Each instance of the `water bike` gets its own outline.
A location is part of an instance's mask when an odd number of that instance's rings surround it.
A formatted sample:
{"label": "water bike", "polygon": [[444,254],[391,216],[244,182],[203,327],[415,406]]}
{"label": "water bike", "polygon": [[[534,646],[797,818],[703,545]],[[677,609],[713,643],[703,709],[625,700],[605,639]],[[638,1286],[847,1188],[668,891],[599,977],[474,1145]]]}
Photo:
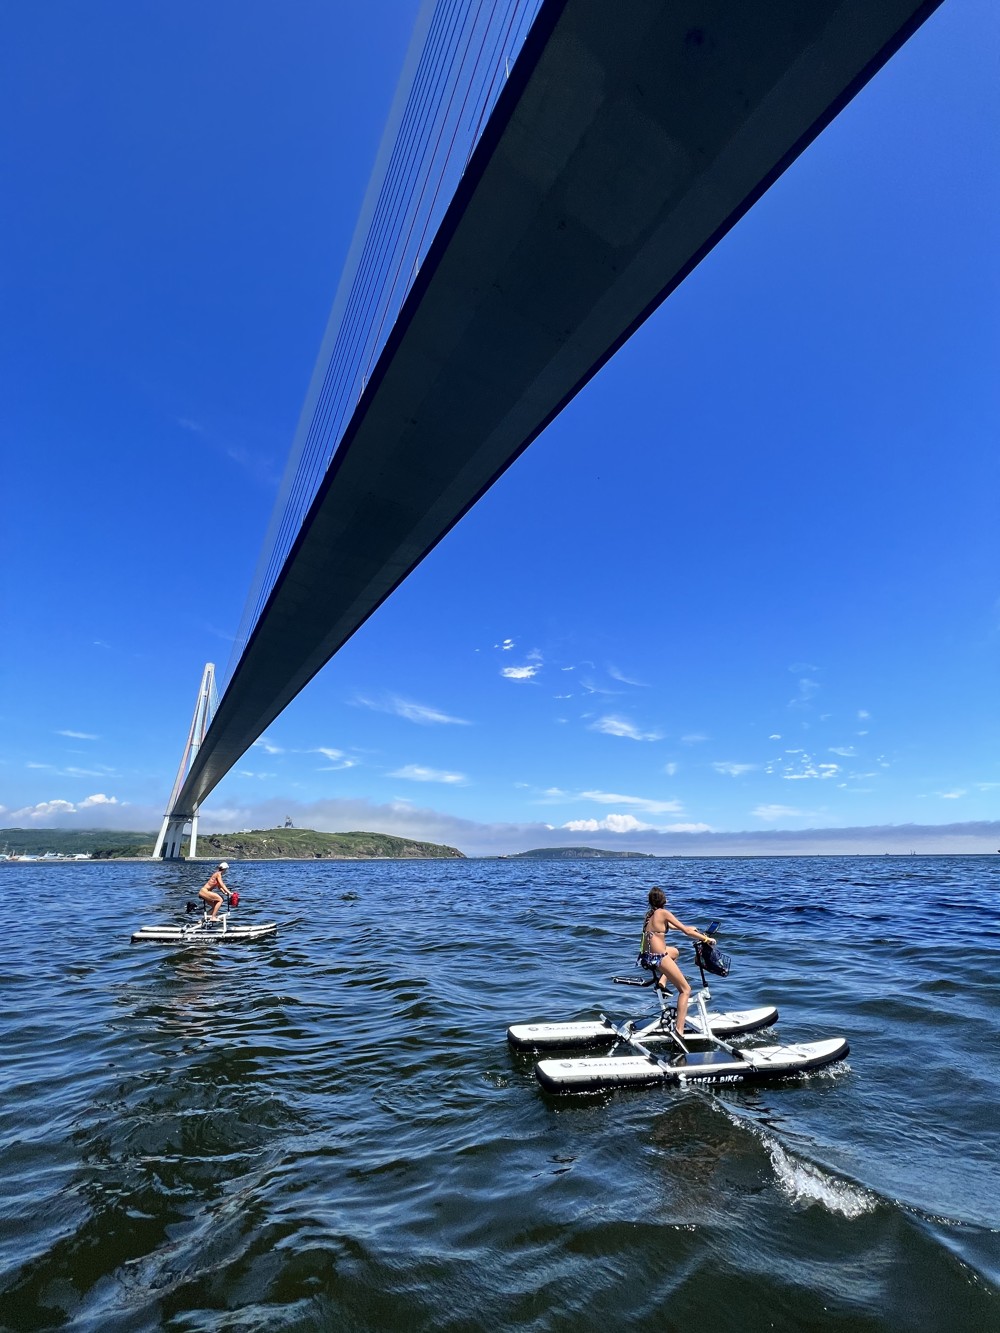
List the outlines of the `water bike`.
{"label": "water bike", "polygon": [[145,926],[132,933],[131,942],[150,942],[192,944],[256,940],[274,935],[278,929],[275,922],[241,925],[229,924],[230,911],[239,903],[239,893],[234,891],[229,894],[225,907],[213,918],[208,904],[200,900],[187,902],[186,913],[189,918],[184,924],[172,926]]}
{"label": "water bike", "polygon": [[676,1009],[653,977],[613,976],[614,984],[653,988],[660,1006],[652,1015],[615,1022],[602,1013],[597,1021],[521,1024],[508,1027],[507,1040],[516,1049],[544,1050],[609,1045],[611,1049],[604,1056],[541,1059],[533,1070],[540,1084],[549,1092],[592,1092],[620,1086],[701,1083],[732,1083],[785,1078],[833,1063],[849,1054],[848,1041],[840,1037],[802,1043],[735,1048],[726,1038],[762,1030],[777,1022],[778,1010],[772,1006],[715,1013],[707,1009],[711,996],[705,977],[706,968],[724,976],[729,972],[729,959],[710,946],[695,945],[695,957],[702,979],[701,989],[692,992],[683,1037],[676,1030]]}

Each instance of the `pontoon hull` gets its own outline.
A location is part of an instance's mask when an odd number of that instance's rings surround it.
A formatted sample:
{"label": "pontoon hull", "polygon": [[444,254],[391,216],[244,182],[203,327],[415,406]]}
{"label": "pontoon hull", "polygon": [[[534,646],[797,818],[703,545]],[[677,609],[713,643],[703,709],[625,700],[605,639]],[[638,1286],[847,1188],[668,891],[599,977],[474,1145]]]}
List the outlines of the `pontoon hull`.
{"label": "pontoon hull", "polygon": [[550,1092],[588,1092],[623,1086],[639,1086],[663,1083],[732,1083],[789,1077],[830,1064],[847,1056],[850,1047],[845,1039],[837,1037],[814,1042],[748,1049],[735,1058],[729,1052],[715,1049],[678,1055],[669,1061],[660,1062],[641,1055],[540,1060],[535,1067],[536,1078]]}
{"label": "pontoon hull", "polygon": [[[562,1049],[603,1045],[619,1039],[611,1023],[592,1020],[584,1021],[511,1025],[507,1031],[507,1040],[514,1048],[543,1049]],[[778,1020],[778,1010],[773,1006],[763,1006],[751,1009],[708,1014],[710,1029],[714,1036],[723,1038],[767,1028]],[[660,1036],[656,1031],[643,1031],[643,1042],[667,1039],[666,1031]],[[699,1020],[697,1014],[688,1014],[688,1031],[695,1036]]]}

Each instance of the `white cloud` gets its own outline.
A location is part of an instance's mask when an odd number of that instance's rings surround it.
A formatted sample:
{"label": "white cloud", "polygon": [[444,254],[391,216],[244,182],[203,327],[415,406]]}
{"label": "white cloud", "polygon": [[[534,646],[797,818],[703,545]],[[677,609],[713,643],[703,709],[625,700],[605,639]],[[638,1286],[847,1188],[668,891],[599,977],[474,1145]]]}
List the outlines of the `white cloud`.
{"label": "white cloud", "polygon": [[712,832],[712,827],[704,823],[678,823],[669,825],[661,831],[671,833],[708,833]]}
{"label": "white cloud", "polygon": [[681,737],[681,743],[688,745],[692,745],[704,743],[709,739],[707,735],[699,733],[692,733]]}
{"label": "white cloud", "polygon": [[774,740],[782,740],[781,734],[777,733],[772,733],[767,739]]}
{"label": "white cloud", "polygon": [[597,832],[601,831],[619,834],[643,831],[657,831],[654,826],[642,823],[633,816],[626,814],[610,814],[604,820],[588,819],[570,821],[561,826],[565,830],[575,832]]}
{"label": "white cloud", "polygon": [[666,775],[671,777],[675,776],[678,771],[678,764],[672,761],[664,765],[663,771]]}
{"label": "white cloud", "polygon": [[858,720],[866,720],[870,719],[870,712],[864,709],[860,709],[857,713]]}
{"label": "white cloud", "polygon": [[501,669],[501,674],[505,679],[520,680],[529,680],[538,674],[540,667],[539,663],[514,667],[505,667]]}
{"label": "white cloud", "polygon": [[841,757],[857,757],[856,749],[852,746],[829,747],[829,752],[837,755]]}
{"label": "white cloud", "polygon": [[722,774],[734,777],[740,776],[748,772],[754,771],[758,768],[758,764],[748,763],[720,762],[715,762],[711,765],[715,771]]}
{"label": "white cloud", "polygon": [[393,714],[420,725],[472,725],[466,720],[446,714],[437,709],[427,706],[393,695],[389,695],[376,699],[360,696],[353,700],[355,705],[366,707],[373,710]]}
{"label": "white cloud", "polygon": [[267,754],[272,755],[281,754],[285,752],[283,748],[274,744],[262,737],[256,740],[251,744],[255,747],[260,748]]}
{"label": "white cloud", "polygon": [[94,741],[101,739],[98,735],[66,729],[56,730],[54,734],[74,739]]}
{"label": "white cloud", "polygon": [[511,651],[515,646],[515,641],[509,638],[502,640],[502,643],[493,646],[503,651]]}
{"label": "white cloud", "polygon": [[949,791],[935,793],[939,798],[949,800],[962,798],[967,794],[965,789],[956,789]]}
{"label": "white cloud", "polygon": [[101,793],[89,796],[77,804],[61,799],[40,802],[33,806],[24,807],[10,813],[10,819],[29,820],[35,822],[54,819],[58,822],[62,817],[70,816],[86,810],[119,806],[118,799]]}
{"label": "white cloud", "polygon": [[649,814],[666,813],[679,813],[683,807],[680,802],[673,800],[663,800],[611,793],[595,790],[581,792],[581,798],[603,804],[618,804],[632,806]]}
{"label": "white cloud", "polygon": [[604,734],[632,739],[638,741],[657,741],[663,738],[658,732],[643,732],[633,723],[627,719],[613,715],[608,715],[591,724],[590,729],[598,731]]}
{"label": "white cloud", "polygon": [[839,765],[832,763],[817,763],[807,751],[799,749],[785,750],[786,754],[794,757],[786,762],[781,777],[785,780],[795,781],[812,779],[825,780],[836,776],[841,770]]}
{"label": "white cloud", "polygon": [[434,782],[455,785],[463,785],[468,781],[465,774],[438,770],[415,764],[409,764],[389,774],[392,777],[422,782]]}
{"label": "white cloud", "polygon": [[28,819],[34,821],[76,813],[76,806],[71,802],[63,800],[54,800],[39,803],[33,806],[24,807],[11,813],[10,818],[16,820]]}

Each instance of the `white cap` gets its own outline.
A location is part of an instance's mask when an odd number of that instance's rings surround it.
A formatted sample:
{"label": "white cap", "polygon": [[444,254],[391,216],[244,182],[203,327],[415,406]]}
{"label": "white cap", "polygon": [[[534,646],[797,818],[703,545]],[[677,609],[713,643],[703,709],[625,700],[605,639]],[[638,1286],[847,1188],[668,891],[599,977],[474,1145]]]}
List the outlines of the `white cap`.
{"label": "white cap", "polygon": [[226,871],[230,868],[227,862],[223,861],[224,862],[220,862],[217,868],[221,871]]}

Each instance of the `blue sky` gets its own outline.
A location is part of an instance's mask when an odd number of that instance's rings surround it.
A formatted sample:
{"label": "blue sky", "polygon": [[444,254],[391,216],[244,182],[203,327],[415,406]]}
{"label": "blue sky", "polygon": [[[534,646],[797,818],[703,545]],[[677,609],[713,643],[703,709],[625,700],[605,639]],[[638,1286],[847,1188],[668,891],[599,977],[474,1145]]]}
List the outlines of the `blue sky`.
{"label": "blue sky", "polygon": [[[949,0],[290,707],[205,804],[202,828],[261,827],[283,819],[326,829],[369,828],[451,843],[471,854],[569,842],[653,851],[996,850],[1000,799],[997,381],[998,13],[986,0]],[[157,828],[176,768],[205,660],[225,666],[413,25],[417,4],[159,0],[13,0],[0,11],[0,112],[4,198],[0,332],[6,384],[0,408],[5,463],[0,701],[0,824]]]}

